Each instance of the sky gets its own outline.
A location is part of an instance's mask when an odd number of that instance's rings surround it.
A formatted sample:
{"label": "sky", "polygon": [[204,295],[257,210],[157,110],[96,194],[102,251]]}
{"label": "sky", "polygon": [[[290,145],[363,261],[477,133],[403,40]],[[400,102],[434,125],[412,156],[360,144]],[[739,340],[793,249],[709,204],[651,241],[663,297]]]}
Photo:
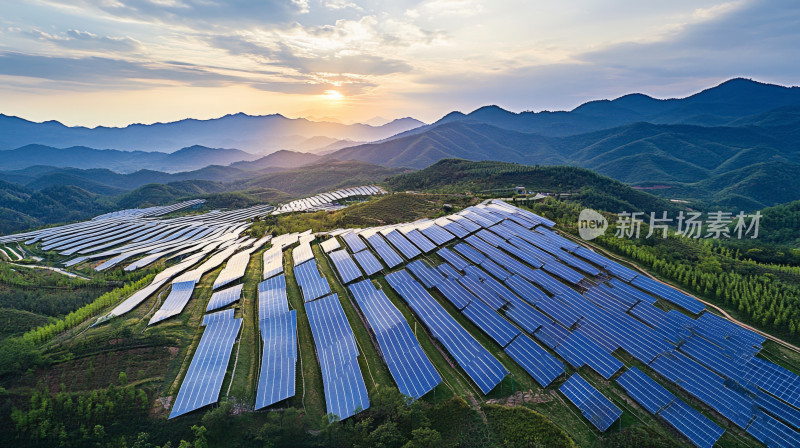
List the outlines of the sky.
{"label": "sky", "polygon": [[57,120],[69,125],[106,126],[173,121],[189,117],[205,119],[240,112],[256,115],[280,113],[286,116],[362,123],[376,117],[391,119],[411,116],[430,123],[453,110],[467,112],[491,103],[513,111],[569,110],[587,101],[638,92],[660,98],[683,97],[738,76],[784,85],[800,85],[800,2],[793,0],[673,0],[669,1],[589,0],[392,0],[0,0],[0,112],[36,121]]}

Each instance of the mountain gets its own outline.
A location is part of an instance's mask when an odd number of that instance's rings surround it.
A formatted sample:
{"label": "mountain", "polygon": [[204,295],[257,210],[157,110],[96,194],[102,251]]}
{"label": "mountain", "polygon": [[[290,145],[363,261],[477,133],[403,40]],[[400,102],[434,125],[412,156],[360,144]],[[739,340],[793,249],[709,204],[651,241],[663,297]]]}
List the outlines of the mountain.
{"label": "mountain", "polygon": [[[642,95],[628,95],[612,101],[598,101],[585,104],[570,112],[514,114],[492,105],[479,109],[470,114],[450,113],[434,124],[379,142],[354,146],[325,155],[332,160],[357,160],[397,167],[424,168],[442,159],[494,160],[535,165],[567,164],[588,168],[621,181],[643,188],[658,188],[657,194],[673,198],[705,201],[725,207],[741,207],[752,210],[800,198],[800,187],[793,182],[779,183],[769,179],[788,180],[787,173],[800,168],[800,89],[763,84],[738,78],[684,99],[658,100]],[[624,123],[617,126],[592,130],[612,123]],[[589,132],[571,133],[580,129]]]}
{"label": "mountain", "polygon": [[316,155],[308,153],[280,150],[256,160],[248,162],[238,162],[230,165],[231,167],[238,168],[249,171],[263,170],[273,168],[294,168],[317,161],[321,158]]}
{"label": "mountain", "polygon": [[495,106],[485,106],[467,114],[458,111],[449,113],[437,122],[399,134],[395,138],[424,132],[441,124],[456,122],[489,124],[504,129],[547,136],[568,136],[616,127],[637,122],[647,122],[659,124],[690,124],[708,126],[737,125],[738,121],[784,107],[800,107],[800,87],[787,87],[759,82],[741,78],[735,78],[685,98],[669,99],[656,99],[643,94],[629,94],[613,100],[590,101],[570,111],[551,111],[514,113]]}
{"label": "mountain", "polygon": [[79,146],[60,149],[52,147],[32,144],[11,150],[0,152],[5,170],[17,170],[39,165],[43,166],[79,168],[85,169],[98,168],[107,169],[122,173],[129,173],[144,169],[154,169],[165,172],[175,172],[196,170],[211,165],[228,165],[235,162],[255,160],[258,156],[236,149],[212,148],[197,145],[184,148],[172,153],[133,151],[123,151],[110,149],[102,150]]}
{"label": "mountain", "polygon": [[[168,123],[134,124],[124,127],[68,127],[56,121],[37,123],[17,117],[0,114],[0,150],[8,150],[31,144],[58,147],[83,146],[93,148],[111,148],[127,151],[164,152],[170,153],[182,148],[194,146],[237,148],[255,154],[265,155],[280,149],[292,149],[296,146],[302,146],[309,138],[316,137],[338,140],[375,141],[418,127],[424,123],[412,118],[398,119],[380,126],[361,124],[344,125],[339,123],[311,121],[303,118],[291,119],[278,114],[255,116],[241,113],[208,120],[187,119]],[[330,140],[320,146],[329,145]]]}

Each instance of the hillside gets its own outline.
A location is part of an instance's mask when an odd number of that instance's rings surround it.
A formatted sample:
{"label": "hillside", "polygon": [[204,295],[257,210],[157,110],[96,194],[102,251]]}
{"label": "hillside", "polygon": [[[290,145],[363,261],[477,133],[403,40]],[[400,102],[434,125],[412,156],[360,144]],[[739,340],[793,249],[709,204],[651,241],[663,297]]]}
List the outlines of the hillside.
{"label": "hillside", "polygon": [[484,192],[500,195],[505,190],[509,196],[515,186],[523,186],[528,190],[546,193],[569,193],[572,201],[579,202],[589,207],[612,211],[647,211],[676,210],[676,206],[663,199],[634,189],[620,182],[585,169],[566,166],[530,166],[492,161],[476,162],[458,159],[446,159],[422,170],[397,176],[388,181],[388,185],[396,191],[417,190],[447,193]]}
{"label": "hillside", "polygon": [[364,185],[384,182],[390,177],[406,171],[405,169],[389,168],[363,162],[353,161],[330,161],[323,163],[314,164],[292,169],[279,171],[258,176],[245,180],[231,183],[231,188],[235,190],[245,190],[255,188],[273,188],[297,196],[303,196],[350,186]]}

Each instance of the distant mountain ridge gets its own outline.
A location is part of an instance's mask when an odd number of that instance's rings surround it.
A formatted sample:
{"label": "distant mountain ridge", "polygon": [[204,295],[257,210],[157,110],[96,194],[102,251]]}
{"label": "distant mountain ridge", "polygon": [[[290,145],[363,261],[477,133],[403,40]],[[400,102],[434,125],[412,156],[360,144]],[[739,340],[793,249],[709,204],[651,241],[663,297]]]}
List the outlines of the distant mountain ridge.
{"label": "distant mountain ridge", "polygon": [[442,159],[492,160],[537,165],[573,165],[591,169],[626,183],[642,186],[665,184],[670,188],[653,191],[664,196],[709,201],[715,204],[753,209],[800,199],[800,186],[793,182],[780,186],[769,179],[788,181],[787,172],[800,172],[800,88],[776,86],[742,79],[736,79],[683,99],[658,100],[639,94],[628,95],[611,101],[596,101],[584,104],[570,112],[512,113],[495,106],[483,107],[469,114],[452,112],[435,123],[377,142],[342,149],[325,156],[337,160],[358,160],[389,166],[423,169]]}
{"label": "distant mountain ridge", "polygon": [[45,166],[90,169],[96,168],[107,169],[121,173],[129,173],[144,169],[148,169],[169,172],[193,171],[211,165],[229,165],[234,162],[255,160],[259,156],[236,149],[213,148],[197,145],[186,147],[172,153],[133,151],[123,151],[111,149],[103,150],[80,146],[61,149],[42,145],[31,144],[16,149],[0,152],[3,170],[17,170],[39,165]]}
{"label": "distant mountain ridge", "polygon": [[84,146],[94,148],[111,148],[127,151],[163,152],[170,153],[182,148],[197,145],[212,147],[237,148],[254,154],[265,155],[280,149],[308,149],[309,139],[321,137],[327,139],[318,146],[326,146],[338,140],[369,141],[380,140],[425,124],[413,118],[400,118],[380,126],[361,124],[348,125],[329,122],[315,122],[303,118],[291,119],[279,114],[256,116],[239,113],[208,120],[188,119],[168,123],[134,124],[123,127],[68,127],[57,121],[37,123],[17,117],[0,114],[0,150],[8,150],[31,144],[58,147]]}

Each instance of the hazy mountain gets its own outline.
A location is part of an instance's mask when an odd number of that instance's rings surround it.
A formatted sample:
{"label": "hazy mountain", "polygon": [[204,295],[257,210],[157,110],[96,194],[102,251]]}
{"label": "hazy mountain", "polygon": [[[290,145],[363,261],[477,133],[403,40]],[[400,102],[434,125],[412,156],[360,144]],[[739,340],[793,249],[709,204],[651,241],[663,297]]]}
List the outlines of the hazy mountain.
{"label": "hazy mountain", "polygon": [[242,162],[238,162],[231,165],[232,167],[250,171],[254,171],[283,168],[296,168],[320,160],[320,156],[308,153],[281,150],[268,155],[253,161]]}
{"label": "hazy mountain", "polygon": [[[470,114],[451,113],[435,124],[379,142],[342,149],[326,157],[339,160],[360,160],[388,166],[424,168],[444,158],[459,158],[471,160],[495,160],[533,165],[569,164],[591,169],[624,182],[645,187],[659,185],[668,187],[654,192],[665,196],[698,199],[725,206],[754,209],[800,198],[800,187],[788,181],[787,173],[800,167],[800,90],[736,79],[684,99],[658,100],[642,95],[629,95],[616,100],[587,103],[571,112],[514,114],[493,106],[482,108]],[[580,133],[571,132],[606,126],[615,121],[623,125]]]}
{"label": "hazy mountain", "polygon": [[456,122],[491,124],[500,128],[549,136],[568,136],[616,127],[636,122],[648,122],[660,124],[690,124],[714,126],[725,125],[740,125],[742,120],[783,107],[800,107],[800,88],[767,84],[740,78],[735,78],[716,86],[685,98],[675,99],[657,99],[639,93],[629,94],[613,100],[600,100],[588,102],[570,111],[553,111],[513,113],[496,106],[485,106],[467,114],[456,111],[448,114],[435,123],[408,131],[395,137],[421,133],[442,124]]}
{"label": "hazy mountain", "polygon": [[2,167],[7,170],[16,170],[38,165],[55,167],[90,168],[103,168],[122,173],[129,173],[144,169],[151,169],[167,172],[175,172],[196,170],[211,165],[228,165],[234,162],[255,160],[258,156],[236,149],[210,148],[196,145],[171,153],[134,151],[102,150],[79,146],[60,149],[41,145],[27,145],[22,147],[0,153],[3,161]]}
{"label": "hazy mountain", "polygon": [[254,116],[241,113],[208,120],[187,119],[169,123],[135,124],[124,127],[68,127],[57,121],[37,123],[13,116],[0,115],[0,150],[8,150],[31,144],[60,147],[82,146],[96,148],[111,148],[128,151],[164,152],[171,153],[181,148],[197,145],[213,147],[238,148],[247,152],[265,155],[280,149],[291,149],[312,137],[324,137],[336,140],[376,141],[418,127],[424,123],[412,118],[399,119],[380,126],[361,124],[346,125],[338,123],[310,121],[304,118],[290,119],[278,114],[261,116]]}

